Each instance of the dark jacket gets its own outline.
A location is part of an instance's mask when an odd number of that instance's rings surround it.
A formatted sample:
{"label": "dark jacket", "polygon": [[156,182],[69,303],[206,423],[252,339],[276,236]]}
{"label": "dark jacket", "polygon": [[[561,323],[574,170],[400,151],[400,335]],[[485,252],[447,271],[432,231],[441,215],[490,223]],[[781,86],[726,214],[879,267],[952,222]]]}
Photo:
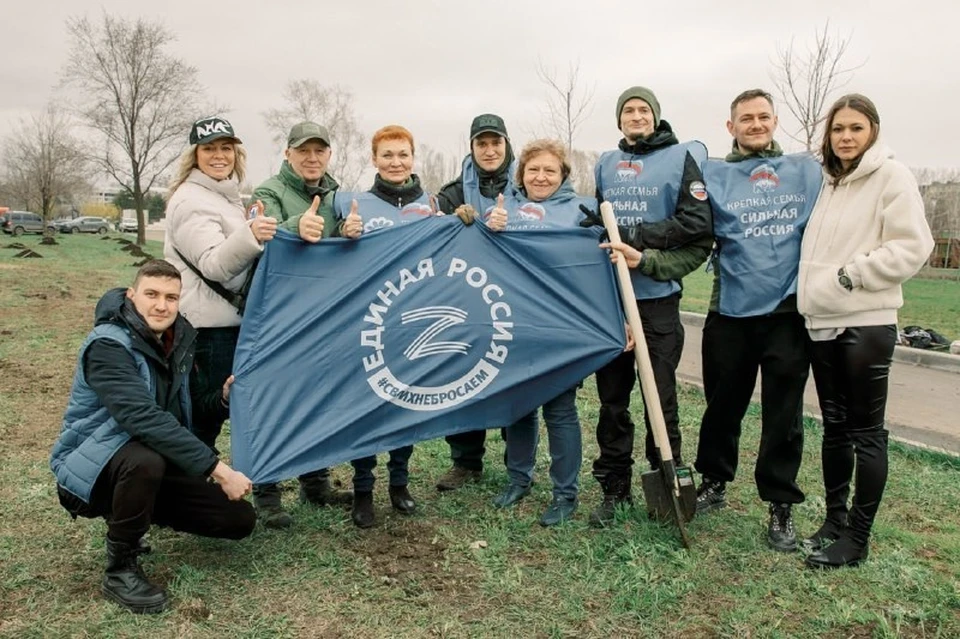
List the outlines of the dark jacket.
{"label": "dark jacket", "polygon": [[315,196],[321,197],[321,204],[317,213],[324,218],[324,237],[329,237],[337,226],[333,206],[334,194],[340,188],[338,183],[330,174],[325,174],[317,187],[307,185],[301,177],[295,173],[288,161],[284,160],[278,174],[269,178],[255,189],[251,199],[255,201],[259,200],[264,204],[265,215],[276,218],[282,227],[296,234],[299,230],[299,222],[305,210],[310,207]]}
{"label": "dark jacket", "polygon": [[193,435],[189,428],[191,407],[189,394],[188,377],[193,364],[193,352],[196,332],[181,315],[165,337],[166,347],[153,333],[125,295],[125,289],[113,289],[105,294],[96,307],[96,326],[82,348],[61,434],[51,456],[51,464],[60,484],[66,489],[86,501],[99,473],[120,447],[129,440],[139,441],[191,475],[209,475],[218,461],[214,452]]}

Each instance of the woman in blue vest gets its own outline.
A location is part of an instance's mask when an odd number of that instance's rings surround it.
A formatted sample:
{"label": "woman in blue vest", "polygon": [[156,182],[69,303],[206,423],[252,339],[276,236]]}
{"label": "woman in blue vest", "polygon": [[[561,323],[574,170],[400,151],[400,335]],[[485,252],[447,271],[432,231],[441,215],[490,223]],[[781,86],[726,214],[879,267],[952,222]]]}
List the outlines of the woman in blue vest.
{"label": "woman in blue vest", "polygon": [[[345,237],[355,239],[362,234],[393,226],[419,221],[438,214],[431,196],[422,189],[418,176],[412,173],[415,147],[412,134],[403,127],[391,124],[378,130],[372,138],[372,163],[378,172],[371,190],[360,193],[344,193],[338,191],[334,201],[334,210],[341,221],[340,234]],[[375,481],[373,471],[377,464],[376,455],[353,460],[354,474],[354,497],[352,520],[359,528],[369,528],[375,524],[372,492]],[[408,489],[408,464],[414,448],[410,445],[389,451],[389,494],[392,508],[403,515],[416,512],[416,503]],[[468,220],[461,217],[465,223],[472,223],[472,217]]]}
{"label": "woman in blue vest", "polygon": [[[570,167],[564,146],[555,140],[536,140],[526,145],[520,156],[514,188],[506,200],[501,196],[485,222],[491,230],[508,232],[540,229],[579,228],[579,223],[584,217],[580,205],[596,210],[596,199],[577,196],[569,178]],[[576,387],[572,387],[543,405],[542,409],[547,428],[551,458],[550,475],[553,486],[553,500],[539,520],[542,526],[553,526],[570,519],[578,507],[578,480],[582,459],[581,428],[576,405]],[[506,429],[508,485],[494,500],[494,506],[505,508],[517,503],[530,493],[538,441],[538,415],[536,409]]]}
{"label": "woman in blue vest", "polygon": [[[826,508],[825,524],[804,544],[817,551],[805,558],[808,567],[829,568],[857,565],[867,557],[870,532],[885,488],[888,470],[885,416],[889,371],[897,335],[897,310],[903,303],[901,284],[922,268],[934,245],[915,178],[907,167],[893,159],[893,152],[879,140],[879,115],[873,103],[863,95],[853,94],[840,98],[828,112],[822,145],[824,182],[801,244],[797,304],[812,340],[812,365],[823,421],[822,461]],[[852,504],[848,507],[851,480],[856,477]]]}

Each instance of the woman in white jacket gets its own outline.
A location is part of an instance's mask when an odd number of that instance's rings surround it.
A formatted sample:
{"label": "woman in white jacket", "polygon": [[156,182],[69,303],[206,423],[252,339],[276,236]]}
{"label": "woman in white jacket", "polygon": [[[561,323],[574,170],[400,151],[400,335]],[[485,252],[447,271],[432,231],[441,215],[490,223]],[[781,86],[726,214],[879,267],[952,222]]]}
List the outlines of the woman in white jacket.
{"label": "woman in white jacket", "polygon": [[241,318],[238,308],[203,280],[218,284],[229,292],[237,293],[245,282],[250,268],[263,249],[263,243],[273,238],[276,232],[276,220],[259,214],[248,220],[240,197],[239,186],[245,175],[246,154],[230,123],[218,117],[200,119],[191,126],[188,147],[181,156],[176,177],[172,182],[166,212],[165,259],[176,266],[182,274],[181,312],[197,330],[195,369],[191,378],[191,394],[194,399],[193,420],[194,433],[212,448],[228,414],[226,405],[206,405],[201,398],[212,396],[211,389],[220,388],[231,374]]}
{"label": "woman in white jacket", "polygon": [[[802,241],[797,304],[804,317],[812,342],[812,365],[824,426],[822,457],[826,507],[825,523],[805,544],[812,553],[806,559],[807,566],[826,568],[856,565],[867,557],[869,534],[887,482],[887,433],[884,422],[889,370],[897,334],[897,309],[903,304],[901,284],[920,270],[934,247],[917,184],[912,174],[879,139],[879,114],[871,101],[860,94],[842,96],[828,111],[822,148],[824,184]],[[855,468],[856,486],[851,508],[847,504]]]}

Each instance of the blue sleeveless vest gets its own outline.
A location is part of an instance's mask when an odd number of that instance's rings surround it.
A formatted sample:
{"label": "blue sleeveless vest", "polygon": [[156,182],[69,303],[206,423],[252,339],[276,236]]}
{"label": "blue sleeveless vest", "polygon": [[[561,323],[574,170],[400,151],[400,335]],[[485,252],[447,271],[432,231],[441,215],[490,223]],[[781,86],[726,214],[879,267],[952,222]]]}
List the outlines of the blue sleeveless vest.
{"label": "blue sleeveless vest", "polygon": [[[120,343],[131,353],[143,383],[155,394],[156,388],[147,359],[134,348],[128,331],[114,324],[100,324],[89,334],[80,349],[67,408],[63,420],[61,433],[51,453],[50,464],[59,485],[89,504],[92,488],[103,469],[119,448],[129,441],[130,435],[120,427],[86,381],[83,369],[84,354],[92,343],[99,339],[109,339]],[[188,382],[189,376],[185,374],[181,395],[183,414],[189,417],[191,408]]]}
{"label": "blue sleeveless vest", "polygon": [[336,216],[340,219],[345,219],[349,214],[352,199],[357,199],[359,212],[363,222],[363,232],[367,233],[380,229],[405,224],[422,220],[435,214],[430,206],[429,195],[425,192],[416,200],[401,207],[386,202],[369,191],[352,193],[338,191],[335,196],[334,205]]}
{"label": "blue sleeveless vest", "polygon": [[715,238],[718,244],[720,289],[719,313],[734,317],[748,317],[769,314],[788,296],[796,293],[802,235],[819,194],[822,178],[821,167],[808,153],[768,158],[751,158],[739,162],[707,161],[703,172],[713,212]]}
{"label": "blue sleeveless vest", "polygon": [[[706,159],[706,149],[702,143],[694,141],[670,146],[648,154],[637,155],[619,150],[608,151],[601,155],[595,168],[595,177],[598,191],[604,200],[611,203],[619,226],[634,226],[640,222],[649,223],[661,221],[674,214],[679,195],[688,151],[701,166]],[[679,282],[673,281],[666,282],[654,280],[633,268],[631,278],[637,299],[655,299],[665,297],[678,292],[681,288]]]}
{"label": "blue sleeveless vest", "polygon": [[[496,203],[494,198],[489,198],[481,194],[479,187],[480,179],[472,155],[467,155],[463,161],[462,166],[462,185],[465,203],[470,204],[479,215],[484,216]],[[514,189],[514,178],[518,162],[514,160],[507,169],[507,184],[504,188],[505,199]]]}
{"label": "blue sleeveless vest", "polygon": [[[504,207],[508,213],[506,231],[566,228],[578,227],[580,221],[586,217],[579,208],[582,203],[595,212],[597,203],[595,198],[577,196],[568,178],[551,197],[541,202],[532,202],[515,186],[504,200]],[[484,220],[489,216],[485,213]]]}

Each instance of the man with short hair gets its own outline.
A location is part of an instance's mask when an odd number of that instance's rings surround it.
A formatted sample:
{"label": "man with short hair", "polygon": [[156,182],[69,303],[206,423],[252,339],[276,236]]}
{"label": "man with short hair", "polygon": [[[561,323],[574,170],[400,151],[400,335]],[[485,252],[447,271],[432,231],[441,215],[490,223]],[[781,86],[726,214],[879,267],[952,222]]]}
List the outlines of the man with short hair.
{"label": "man with short hair", "polygon": [[[768,546],[786,553],[798,548],[790,509],[805,498],[796,481],[803,452],[802,406],[809,365],[809,346],[803,318],[797,311],[796,292],[802,235],[817,198],[822,180],[820,166],[810,154],[784,155],[774,136],[778,122],[771,95],[757,88],[739,94],[731,104],[727,129],[733,138],[733,148],[724,161],[710,160],[704,170],[713,212],[717,248],[713,259],[714,281],[709,310],[703,329],[702,354],[703,376],[707,407],[702,419],[695,467],[704,476],[697,497],[698,514],[725,507],[725,485],[735,478],[742,421],[751,400],[759,370],[761,378],[761,436],[754,474],[760,498],[769,503]],[[846,522],[830,510],[835,502],[837,512],[845,508],[849,484],[827,495],[828,514],[841,528]]]}
{"label": "man with short hair", "polygon": [[[333,201],[340,184],[326,171],[332,155],[329,132],[325,127],[309,120],[293,125],[289,133],[285,159],[278,174],[268,179],[254,190],[252,198],[263,203],[265,215],[276,218],[281,226],[297,234],[306,241],[315,242],[335,234],[336,222]],[[329,469],[321,469],[299,476],[301,502],[322,506],[332,504],[352,504],[353,491],[337,489],[331,483]],[[276,484],[259,484],[254,487],[254,501],[260,518],[266,527],[285,528],[292,524],[292,518],[282,507],[280,486]]]}
{"label": "man with short hair", "polygon": [[[497,115],[488,113],[476,116],[471,123],[470,134],[471,153],[463,159],[461,173],[456,179],[443,186],[437,196],[438,208],[446,214],[453,214],[461,207],[468,205],[481,217],[496,204],[498,194],[509,194],[513,185],[515,166],[513,151],[503,119]],[[451,450],[452,467],[436,482],[437,490],[449,491],[461,488],[465,483],[479,481],[482,475],[486,431],[481,429],[447,436],[446,440]]]}
{"label": "man with short hair", "polygon": [[[652,91],[644,86],[629,87],[619,96],[616,106],[617,125],[623,135],[617,149],[602,154],[595,168],[598,201],[611,203],[624,241],[640,250],[638,262],[631,269],[631,277],[674,460],[681,465],[681,440],[676,388],[676,372],[685,339],[679,313],[682,279],[706,260],[713,244],[710,209],[700,166],[706,159],[706,148],[698,142],[680,143],[666,120],[661,119],[660,103]],[[632,460],[635,427],[629,411],[630,396],[636,382],[635,355],[627,351],[596,372],[596,380],[601,406],[596,432],[601,455],[594,461],[593,474],[602,486],[603,502],[591,513],[590,521],[595,527],[612,523],[617,506],[631,504]],[[645,412],[646,456],[652,470],[659,467],[660,457],[653,440],[649,417]]]}
{"label": "man with short hair", "polygon": [[[131,288],[109,290],[96,305],[95,326],[81,347],[60,437],[52,450],[50,464],[56,478],[60,503],[75,517],[104,517],[107,523],[107,566],[101,589],[107,597],[135,613],[156,613],[166,609],[169,601],[164,590],[149,581],[140,568],[138,557],[150,550],[140,542],[152,523],[207,537],[241,539],[252,533],[256,518],[253,508],[243,498],[252,488],[250,480],[218,459],[216,453],[195,436],[190,427],[191,407],[189,384],[196,330],[178,313],[182,278],[177,268],[162,260],[152,260],[141,267]],[[213,398],[201,398],[207,403],[220,406],[223,418],[227,418],[231,376]]]}

